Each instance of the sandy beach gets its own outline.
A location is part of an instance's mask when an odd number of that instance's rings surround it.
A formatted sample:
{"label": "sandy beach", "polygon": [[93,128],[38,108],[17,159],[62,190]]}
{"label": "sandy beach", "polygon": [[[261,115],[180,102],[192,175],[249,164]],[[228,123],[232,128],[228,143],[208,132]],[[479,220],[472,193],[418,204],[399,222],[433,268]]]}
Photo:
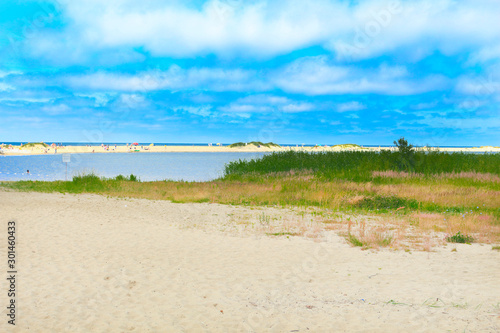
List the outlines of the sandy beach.
{"label": "sandy beach", "polygon": [[[365,251],[352,247],[333,232],[313,237],[272,237],[245,226],[258,222],[262,212],[300,223],[300,217],[286,209],[237,207],[214,204],[176,204],[165,201],[107,198],[103,196],[12,192],[0,189],[0,213],[4,227],[0,237],[0,256],[6,259],[6,224],[10,219],[17,222],[18,280],[17,319],[16,328],[9,327],[5,315],[0,324],[1,332],[294,332],[500,332],[500,252],[492,250],[490,245],[449,245],[430,252],[381,250]],[[2,283],[2,301],[6,305],[6,284]]]}
{"label": "sandy beach", "polygon": [[[182,152],[262,152],[285,151],[291,150],[312,152],[317,151],[369,151],[392,150],[398,150],[394,147],[362,147],[358,148],[338,146],[328,146],[306,147],[299,146],[289,147],[277,147],[269,148],[264,146],[260,147],[251,145],[243,147],[230,148],[229,146],[219,146],[215,145],[209,146],[174,146],[160,145],[152,146],[148,145],[140,146],[112,146],[90,145],[88,146],[66,146],[54,148],[53,147],[43,148],[39,146],[32,148],[23,148],[19,146],[6,147],[0,148],[0,153],[6,155],[31,155],[60,154],[69,153],[73,154],[86,153],[139,153]],[[486,146],[485,147],[469,148],[446,148],[434,147],[431,149],[447,152],[458,152],[481,153],[485,152],[494,153],[500,153],[500,147]]]}

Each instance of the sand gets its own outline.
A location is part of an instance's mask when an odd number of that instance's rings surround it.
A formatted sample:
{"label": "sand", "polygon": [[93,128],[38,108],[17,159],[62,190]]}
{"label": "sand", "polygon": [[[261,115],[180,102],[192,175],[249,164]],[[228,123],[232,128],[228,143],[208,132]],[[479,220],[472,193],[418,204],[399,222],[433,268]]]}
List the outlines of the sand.
{"label": "sand", "polygon": [[[86,153],[148,153],[171,152],[262,152],[285,151],[291,150],[300,151],[351,151],[355,150],[366,151],[395,150],[397,148],[379,147],[368,147],[356,148],[335,146],[307,147],[298,146],[294,147],[275,147],[271,148],[265,147],[259,147],[251,145],[243,147],[230,148],[227,146],[217,146],[215,145],[209,146],[145,146],[130,147],[124,146],[109,146],[110,149],[100,146],[66,146],[55,149],[51,148],[43,149],[39,146],[34,148],[22,148],[19,146],[3,147],[0,152],[5,155],[31,155],[58,154],[71,153],[69,154]],[[442,148],[436,147],[432,149],[447,152],[477,152],[500,153],[500,147],[485,146],[487,147],[469,148]]]}
{"label": "sand", "polygon": [[[262,213],[295,221],[302,220],[290,211],[273,208],[254,209],[213,204],[175,204],[165,201],[108,198],[94,195],[23,193],[0,190],[0,215],[3,227],[0,236],[1,269],[6,273],[6,226],[9,219],[16,220],[18,228],[18,312],[16,328],[8,327],[5,314],[0,321],[1,332],[330,332],[500,332],[500,253],[487,245],[456,245],[439,248],[433,252],[365,251],[349,246],[344,239],[331,232],[315,238],[299,237],[272,237],[244,227],[253,221],[262,221]],[[0,296],[2,307],[7,305],[6,284],[2,282]]]}

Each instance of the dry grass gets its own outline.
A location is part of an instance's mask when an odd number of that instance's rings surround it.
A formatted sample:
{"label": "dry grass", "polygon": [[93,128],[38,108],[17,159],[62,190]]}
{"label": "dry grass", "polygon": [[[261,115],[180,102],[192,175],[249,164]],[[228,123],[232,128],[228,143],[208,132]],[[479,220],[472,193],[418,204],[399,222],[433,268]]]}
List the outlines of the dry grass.
{"label": "dry grass", "polygon": [[[497,175],[489,173],[480,173],[471,171],[471,172],[448,173],[444,173],[428,176],[434,179],[458,179],[462,178],[485,182],[500,182],[500,177]],[[373,177],[394,178],[402,178],[406,179],[411,178],[422,178],[427,177],[423,174],[419,173],[410,173],[402,171],[375,171],[372,173]]]}
{"label": "dry grass", "polygon": [[[434,245],[442,244],[446,234],[453,235],[459,231],[463,234],[472,235],[478,242],[495,243],[500,242],[500,224],[498,218],[491,213],[500,207],[500,191],[482,187],[460,186],[436,183],[435,185],[406,183],[396,184],[375,184],[371,182],[359,183],[342,180],[320,180],[309,174],[302,175],[291,172],[278,177],[264,177],[255,181],[218,181],[193,183],[183,182],[140,182],[122,181],[116,186],[107,187],[97,193],[110,196],[140,198],[159,200],[170,200],[176,202],[205,202],[251,206],[265,206],[296,207],[309,213],[314,213],[319,221],[311,221],[307,219],[283,220],[273,220],[269,223],[245,219],[243,223],[236,220],[230,223],[264,234],[277,235],[300,235],[312,238],[320,238],[323,233],[333,231],[347,236],[351,235],[360,241],[365,248],[377,248],[382,247],[431,249]],[[365,198],[375,196],[393,196],[416,200],[421,204],[437,205],[435,210],[427,210],[393,209],[385,213],[357,209],[358,204]],[[474,213],[461,214],[446,212],[446,207],[466,207]],[[43,191],[50,191],[49,185],[40,184],[46,187]]]}

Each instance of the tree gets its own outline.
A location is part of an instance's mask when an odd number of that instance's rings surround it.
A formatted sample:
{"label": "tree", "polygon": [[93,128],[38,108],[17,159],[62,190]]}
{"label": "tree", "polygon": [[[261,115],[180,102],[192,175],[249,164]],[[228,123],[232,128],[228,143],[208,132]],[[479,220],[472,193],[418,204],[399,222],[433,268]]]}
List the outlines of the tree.
{"label": "tree", "polygon": [[398,141],[394,141],[394,143],[397,147],[399,152],[400,153],[404,155],[411,155],[414,151],[414,147],[412,144],[408,144],[408,141],[403,137],[399,137],[401,138]]}
{"label": "tree", "polygon": [[400,137],[399,141],[394,141],[394,144],[398,147],[399,163],[399,169],[404,170],[413,171],[415,164],[414,153],[415,153],[413,145],[408,143],[408,142],[404,137]]}

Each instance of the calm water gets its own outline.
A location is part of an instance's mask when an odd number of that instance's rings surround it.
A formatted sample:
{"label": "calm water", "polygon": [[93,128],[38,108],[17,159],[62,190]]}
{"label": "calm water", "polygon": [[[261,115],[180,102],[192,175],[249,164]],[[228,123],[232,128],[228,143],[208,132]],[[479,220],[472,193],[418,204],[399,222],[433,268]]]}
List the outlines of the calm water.
{"label": "calm water", "polygon": [[[249,159],[261,157],[267,153],[127,153],[98,153],[94,154],[71,154],[71,161],[68,165],[68,180],[73,176],[83,172],[94,172],[100,176],[109,177],[114,177],[120,174],[125,175],[135,174],[143,181],[162,180],[169,179],[173,180],[202,181],[212,180],[222,175],[226,163],[240,159]],[[0,156],[0,180],[64,180],[66,173],[66,164],[62,162],[62,155],[15,156]],[[27,170],[31,171],[28,176]]]}

